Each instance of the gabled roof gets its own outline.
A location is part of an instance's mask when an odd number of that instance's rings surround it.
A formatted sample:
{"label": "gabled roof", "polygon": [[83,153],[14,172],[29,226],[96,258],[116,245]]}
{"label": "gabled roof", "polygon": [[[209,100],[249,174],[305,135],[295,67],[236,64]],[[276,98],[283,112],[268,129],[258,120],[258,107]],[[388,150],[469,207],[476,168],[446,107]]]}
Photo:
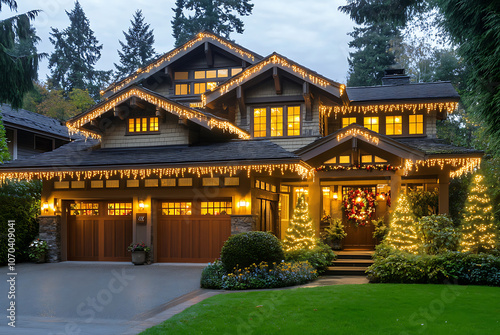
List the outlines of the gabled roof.
{"label": "gabled roof", "polygon": [[214,101],[220,97],[242,85],[274,67],[278,68],[304,80],[304,81],[309,83],[338,98],[340,98],[343,94],[345,87],[344,85],[331,80],[277,53],[273,53],[255,64],[247,68],[243,71],[219,85],[210,92],[205,94],[206,102],[207,103]]}
{"label": "gabled roof", "polygon": [[71,138],[68,132],[68,128],[62,124],[59,120],[26,110],[22,109],[14,110],[10,105],[4,104],[0,104],[0,112],[4,125],[16,128],[35,132],[69,141]]}
{"label": "gabled roof", "polygon": [[459,147],[454,145],[448,144],[442,140],[438,139],[422,138],[405,138],[403,139],[395,139],[399,142],[423,152],[428,156],[437,157],[443,157],[450,156],[455,157],[463,155],[469,157],[482,157],[484,153],[483,151],[470,148]]}
{"label": "gabled roof", "polygon": [[132,86],[110,97],[110,98],[96,105],[91,109],[76,116],[68,120],[66,124],[70,132],[79,132],[88,137],[99,138],[101,135],[86,129],[81,129],[86,125],[98,117],[108,112],[116,106],[124,102],[133,97],[146,101],[175,115],[180,117],[184,117],[191,121],[196,123],[208,129],[217,128],[238,135],[238,137],[246,139],[250,137],[248,133],[234,125],[227,120],[195,109],[170,100],[167,98],[157,93],[138,86]]}
{"label": "gabled roof", "polygon": [[458,94],[450,82],[436,82],[434,83],[424,83],[397,85],[370,86],[368,87],[347,87],[346,89],[348,98],[351,105],[394,103],[402,102],[407,103],[430,102],[458,102],[460,98]]}
{"label": "gabled roof", "polygon": [[110,86],[101,92],[102,95],[107,97],[109,95],[115,93],[148,77],[166,66],[182,57],[204,43],[208,42],[246,61],[252,65],[263,57],[235,43],[213,33],[205,31],[199,33],[193,38],[181,46],[170,51],[164,54],[142,68],[137,69],[134,73],[116,83],[111,84]]}

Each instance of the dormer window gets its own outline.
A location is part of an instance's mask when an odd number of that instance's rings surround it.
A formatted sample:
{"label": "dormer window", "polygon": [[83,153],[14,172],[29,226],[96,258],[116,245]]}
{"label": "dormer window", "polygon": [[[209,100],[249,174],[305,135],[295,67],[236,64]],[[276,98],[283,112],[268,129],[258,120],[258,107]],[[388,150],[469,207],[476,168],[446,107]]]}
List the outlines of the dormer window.
{"label": "dormer window", "polygon": [[377,117],[364,117],[364,127],[368,129],[378,133],[379,131],[379,118]]}
{"label": "dormer window", "polygon": [[139,117],[137,118],[130,118],[128,121],[128,133],[131,134],[155,133],[159,132],[159,128],[158,117]]}
{"label": "dormer window", "polygon": [[402,135],[402,116],[400,115],[398,116],[386,116],[386,135]]}
{"label": "dormer window", "polygon": [[414,134],[423,134],[423,115],[409,115],[409,134],[413,135]]}
{"label": "dormer window", "polygon": [[342,128],[349,126],[351,124],[356,123],[356,117],[343,117],[342,120]]}
{"label": "dormer window", "polygon": [[300,106],[271,106],[273,107],[253,108],[253,137],[272,137],[295,136],[300,136],[301,131],[300,128]]}

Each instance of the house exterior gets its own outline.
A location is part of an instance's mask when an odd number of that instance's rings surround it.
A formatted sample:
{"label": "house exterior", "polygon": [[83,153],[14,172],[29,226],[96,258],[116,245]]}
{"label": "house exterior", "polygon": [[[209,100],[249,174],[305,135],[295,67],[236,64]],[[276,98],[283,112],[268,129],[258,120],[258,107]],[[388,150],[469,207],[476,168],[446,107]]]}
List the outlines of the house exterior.
{"label": "house exterior", "polygon": [[4,104],[0,104],[0,112],[6,133],[8,149],[12,160],[28,158],[34,155],[54,150],[65,144],[69,143],[72,139],[65,125],[61,124],[61,122],[53,118],[49,117],[23,109],[13,110],[10,105]]}
{"label": "house exterior", "polygon": [[349,215],[342,207],[342,199],[360,190],[377,202],[372,218],[385,217],[390,211],[390,201],[407,188],[439,189],[439,213],[448,213],[449,179],[475,169],[480,163],[482,152],[444,144],[436,138],[436,121],[445,118],[456,109],[460,97],[449,82],[411,84],[402,70],[389,70],[381,87],[345,87],[277,53],[264,57],[211,33],[203,32],[182,46],[171,51],[103,91],[101,103],[66,122],[70,131],[85,135],[87,139],[73,142],[33,159],[21,160],[0,167],[0,178],[43,179],[42,212],[40,219],[40,236],[50,242],[52,261],[70,260],[127,261],[130,257],[125,248],[132,242],[145,242],[152,246],[152,259],[156,262],[207,262],[218,257],[223,242],[232,234],[253,230],[270,231],[282,239],[290,222],[297,198],[301,193],[306,195],[315,227],[319,235],[321,217],[325,215],[345,219],[348,235],[343,243],[346,249],[373,249],[375,242],[372,237],[373,228],[367,219],[362,226],[347,220]]}

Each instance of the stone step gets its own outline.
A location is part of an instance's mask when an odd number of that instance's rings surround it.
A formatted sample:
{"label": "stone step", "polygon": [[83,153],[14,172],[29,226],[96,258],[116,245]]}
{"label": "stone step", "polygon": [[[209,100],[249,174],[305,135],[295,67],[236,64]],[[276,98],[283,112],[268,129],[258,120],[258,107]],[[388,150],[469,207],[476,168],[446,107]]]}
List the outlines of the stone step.
{"label": "stone step", "polygon": [[337,255],[337,259],[358,259],[371,260],[372,258],[373,252],[371,251],[336,251],[335,254]]}
{"label": "stone step", "polygon": [[345,266],[358,267],[368,267],[373,264],[373,260],[369,259],[338,259],[334,261],[333,262],[334,266],[342,266],[347,267]]}
{"label": "stone step", "polygon": [[367,269],[366,267],[362,267],[340,266],[334,266],[332,267],[328,267],[324,274],[324,275],[331,276],[366,276],[365,272]]}

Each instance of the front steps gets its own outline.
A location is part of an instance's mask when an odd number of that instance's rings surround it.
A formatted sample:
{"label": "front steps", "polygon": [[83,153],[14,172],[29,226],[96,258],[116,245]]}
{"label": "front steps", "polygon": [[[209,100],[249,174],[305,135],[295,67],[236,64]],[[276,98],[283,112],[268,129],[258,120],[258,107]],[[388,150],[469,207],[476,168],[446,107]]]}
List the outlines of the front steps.
{"label": "front steps", "polygon": [[337,256],[337,260],[333,261],[333,266],[329,267],[324,274],[330,276],[366,276],[365,272],[370,265],[373,264],[372,258],[373,251],[357,251],[336,251]]}

